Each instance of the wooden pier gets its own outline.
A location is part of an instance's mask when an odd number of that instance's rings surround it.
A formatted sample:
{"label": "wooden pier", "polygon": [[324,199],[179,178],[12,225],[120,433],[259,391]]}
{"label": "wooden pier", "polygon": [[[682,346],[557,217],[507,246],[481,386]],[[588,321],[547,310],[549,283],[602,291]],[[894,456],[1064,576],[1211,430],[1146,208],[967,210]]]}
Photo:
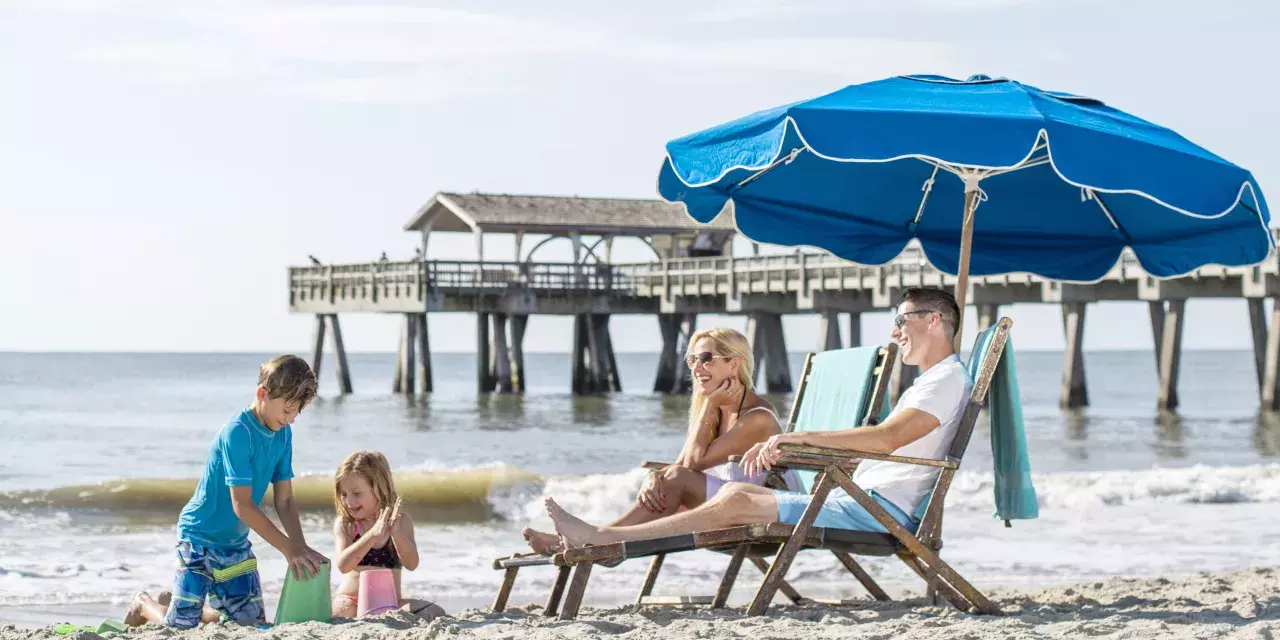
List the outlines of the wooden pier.
{"label": "wooden pier", "polygon": [[[573,393],[584,394],[622,390],[608,324],[612,314],[649,314],[655,316],[663,344],[652,389],[659,393],[686,393],[690,379],[681,359],[699,313],[747,315],[748,333],[767,392],[789,392],[792,384],[781,320],[783,314],[818,313],[821,321],[813,347],[820,350],[858,345],[861,313],[893,309],[902,289],[918,286],[953,287],[956,279],[931,268],[918,250],[909,249],[886,266],[859,266],[824,253],[677,258],[694,233],[707,229],[688,220],[680,209],[656,201],[438,194],[405,228],[426,234],[466,224],[478,238],[486,232],[562,234],[574,243],[576,262],[538,262],[522,255],[517,235],[517,261],[383,261],[353,264],[291,267],[289,271],[289,310],[317,316],[314,364],[319,367],[327,324],[332,331],[341,391],[351,391],[337,317],[344,313],[398,313],[405,318],[393,388],[401,393],[430,392],[433,384],[425,314],[462,312],[477,314],[478,392],[519,393],[524,390],[523,334],[530,315],[574,315]],[[1161,281],[1147,275],[1132,256],[1126,254],[1099,282],[1089,285],[1061,283],[1023,274],[970,278],[968,295],[982,329],[998,318],[1000,305],[1036,303],[1061,305],[1066,342],[1061,397],[1064,408],[1089,404],[1082,345],[1089,303],[1105,301],[1147,301],[1155,346],[1153,362],[1159,375],[1158,408],[1176,409],[1183,323],[1187,300],[1198,298],[1247,298],[1261,406],[1266,410],[1280,410],[1280,304],[1266,317],[1263,300],[1280,298],[1280,266],[1274,253],[1264,264],[1248,268],[1206,267],[1185,277]],[[614,263],[597,257],[595,248],[622,234],[643,238],[654,248],[654,262]],[[544,221],[511,215],[513,207],[540,218],[550,210],[563,216],[613,207],[629,210],[627,215],[558,224],[550,231]],[[892,392],[895,397],[914,377],[913,366],[896,366]],[[839,332],[839,314],[850,315],[848,341]],[[588,247],[581,237],[597,233],[596,245]],[[483,242],[477,238],[477,254],[483,257]]]}

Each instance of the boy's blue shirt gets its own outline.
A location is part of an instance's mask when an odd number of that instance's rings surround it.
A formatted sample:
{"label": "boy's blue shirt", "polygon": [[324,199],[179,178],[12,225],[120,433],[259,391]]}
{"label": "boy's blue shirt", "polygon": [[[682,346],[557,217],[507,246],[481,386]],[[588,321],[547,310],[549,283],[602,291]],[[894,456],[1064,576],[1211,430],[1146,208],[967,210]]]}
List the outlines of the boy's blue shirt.
{"label": "boy's blue shirt", "polygon": [[219,549],[242,547],[248,540],[249,527],[234,513],[231,497],[231,486],[251,486],[253,502],[260,505],[270,484],[291,479],[293,475],[291,426],[287,425],[274,433],[262,425],[250,409],[245,409],[220,430],[210,449],[204,473],[191,499],[182,510],[177,529],[180,540]]}

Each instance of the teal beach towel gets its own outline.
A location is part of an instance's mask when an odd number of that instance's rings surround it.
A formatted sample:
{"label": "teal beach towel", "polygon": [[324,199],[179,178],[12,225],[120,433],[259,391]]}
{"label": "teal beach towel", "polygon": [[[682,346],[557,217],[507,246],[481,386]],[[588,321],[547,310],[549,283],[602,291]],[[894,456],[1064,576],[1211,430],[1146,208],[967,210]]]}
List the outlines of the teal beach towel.
{"label": "teal beach towel", "polygon": [[[988,411],[993,462],[995,510],[994,517],[1004,520],[1007,527],[1010,520],[1038,518],[1038,501],[1031,477],[1030,458],[1027,448],[1012,337],[1006,342],[1002,356],[994,374],[988,396]],[[995,333],[995,326],[979,334],[972,353],[983,354]],[[968,368],[971,378],[976,378],[981,363],[980,359],[971,357]]]}

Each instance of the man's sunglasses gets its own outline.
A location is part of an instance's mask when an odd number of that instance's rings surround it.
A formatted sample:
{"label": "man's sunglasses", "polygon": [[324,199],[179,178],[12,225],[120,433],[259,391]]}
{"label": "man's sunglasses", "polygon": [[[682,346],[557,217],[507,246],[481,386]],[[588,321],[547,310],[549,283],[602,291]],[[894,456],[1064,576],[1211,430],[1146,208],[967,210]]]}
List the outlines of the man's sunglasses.
{"label": "man's sunglasses", "polygon": [[894,324],[895,328],[901,329],[905,324],[907,316],[918,314],[936,313],[932,310],[916,310],[898,314],[894,319]]}
{"label": "man's sunglasses", "polygon": [[716,359],[729,359],[731,356],[722,356],[716,355],[710,352],[703,352],[691,355],[686,358],[686,362],[690,368],[694,368],[700,363],[705,365]]}

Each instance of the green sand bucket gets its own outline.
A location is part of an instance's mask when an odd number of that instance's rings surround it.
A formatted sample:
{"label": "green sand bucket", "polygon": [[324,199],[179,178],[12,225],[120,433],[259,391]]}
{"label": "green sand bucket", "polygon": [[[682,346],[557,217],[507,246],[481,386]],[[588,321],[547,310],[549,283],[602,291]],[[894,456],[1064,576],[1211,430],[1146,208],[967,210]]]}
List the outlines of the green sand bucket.
{"label": "green sand bucket", "polygon": [[330,563],[319,564],[319,572],[308,581],[294,580],[292,573],[287,571],[277,608],[275,618],[275,624],[305,622],[311,621],[330,622],[332,618],[330,582]]}
{"label": "green sand bucket", "polygon": [[68,635],[82,631],[94,632],[100,635],[115,633],[127,633],[128,627],[121,621],[108,619],[96,626],[81,626],[70,623],[64,622],[56,624],[53,628],[54,632],[60,635]]}

